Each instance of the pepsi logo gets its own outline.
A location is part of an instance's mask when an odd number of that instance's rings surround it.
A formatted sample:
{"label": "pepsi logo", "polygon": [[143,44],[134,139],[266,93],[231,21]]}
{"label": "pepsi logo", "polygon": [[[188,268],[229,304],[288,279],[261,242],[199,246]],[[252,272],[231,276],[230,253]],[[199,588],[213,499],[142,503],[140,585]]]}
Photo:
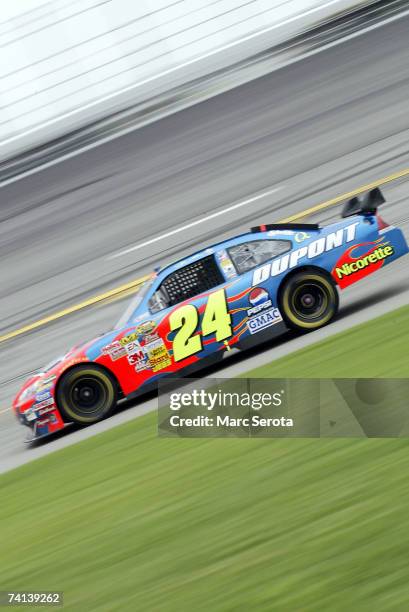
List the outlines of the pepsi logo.
{"label": "pepsi logo", "polygon": [[265,302],[269,299],[269,296],[268,292],[263,288],[260,287],[253,289],[249,295],[249,301],[251,305],[255,306],[261,304]]}

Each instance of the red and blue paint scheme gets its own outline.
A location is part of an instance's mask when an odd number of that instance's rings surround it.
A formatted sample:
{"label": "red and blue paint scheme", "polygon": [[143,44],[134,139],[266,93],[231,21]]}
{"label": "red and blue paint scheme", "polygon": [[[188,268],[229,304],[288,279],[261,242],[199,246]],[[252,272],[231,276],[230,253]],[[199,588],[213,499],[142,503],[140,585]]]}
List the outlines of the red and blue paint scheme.
{"label": "red and blue paint scheme", "polygon": [[291,320],[282,297],[283,288],[295,273],[319,273],[335,287],[344,289],[408,253],[408,246],[401,230],[385,223],[377,214],[375,210],[361,210],[325,227],[313,225],[265,225],[195,253],[153,274],[139,289],[117,326],[111,331],[74,349],[27,381],[14,400],[13,407],[20,422],[30,428],[32,438],[38,438],[64,428],[67,422],[59,408],[57,390],[66,373],[82,365],[91,363],[109,372],[118,385],[119,397],[127,397],[142,391],[160,378],[173,373],[182,375],[222,357],[226,351],[256,344],[288,328]]}

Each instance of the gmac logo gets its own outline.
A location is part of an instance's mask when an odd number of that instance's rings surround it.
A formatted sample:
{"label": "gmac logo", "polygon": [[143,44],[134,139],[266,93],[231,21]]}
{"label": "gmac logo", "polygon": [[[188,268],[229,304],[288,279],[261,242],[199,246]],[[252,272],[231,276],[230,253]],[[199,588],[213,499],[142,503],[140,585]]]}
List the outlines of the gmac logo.
{"label": "gmac logo", "polygon": [[282,317],[278,308],[273,308],[251,318],[247,322],[247,327],[251,334],[258,333],[264,329],[282,321]]}

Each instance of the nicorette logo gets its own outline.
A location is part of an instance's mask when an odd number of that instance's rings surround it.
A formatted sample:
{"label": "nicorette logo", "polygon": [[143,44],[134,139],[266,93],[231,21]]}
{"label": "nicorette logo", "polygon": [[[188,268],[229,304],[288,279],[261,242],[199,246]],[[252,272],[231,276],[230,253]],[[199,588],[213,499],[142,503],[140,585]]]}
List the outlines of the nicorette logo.
{"label": "nicorette logo", "polygon": [[297,266],[303,258],[310,260],[315,258],[326,252],[330,251],[354,240],[356,235],[356,229],[360,222],[356,222],[311,242],[307,245],[294,250],[256,269],[253,274],[252,286],[254,286],[266,281],[270,277],[278,276],[284,272]]}
{"label": "nicorette logo", "polygon": [[[360,245],[356,245],[345,252],[339,260],[333,270],[332,274],[339,287],[344,288],[350,285],[364,277],[374,272],[383,266],[386,259],[395,253],[393,246],[377,243],[365,243]],[[370,245],[374,245],[368,252],[363,255],[355,257],[353,254],[364,247]]]}

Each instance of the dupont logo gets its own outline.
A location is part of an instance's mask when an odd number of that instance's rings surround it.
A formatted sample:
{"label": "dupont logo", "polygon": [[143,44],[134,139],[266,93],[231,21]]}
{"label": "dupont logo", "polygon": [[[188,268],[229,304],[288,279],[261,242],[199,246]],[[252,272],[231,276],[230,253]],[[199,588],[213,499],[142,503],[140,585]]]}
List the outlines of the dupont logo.
{"label": "dupont logo", "polygon": [[252,306],[247,312],[248,317],[254,316],[264,309],[271,308],[272,302],[268,293],[265,289],[261,287],[257,287],[252,290],[249,295],[249,301]]}
{"label": "dupont logo", "polygon": [[278,257],[256,269],[253,274],[252,285],[255,286],[265,282],[271,277],[279,276],[285,272],[298,266],[302,260],[311,260],[337,248],[341,247],[344,243],[349,243],[355,240],[357,225],[358,227],[359,221],[349,225],[327,235],[314,240],[308,244]]}

